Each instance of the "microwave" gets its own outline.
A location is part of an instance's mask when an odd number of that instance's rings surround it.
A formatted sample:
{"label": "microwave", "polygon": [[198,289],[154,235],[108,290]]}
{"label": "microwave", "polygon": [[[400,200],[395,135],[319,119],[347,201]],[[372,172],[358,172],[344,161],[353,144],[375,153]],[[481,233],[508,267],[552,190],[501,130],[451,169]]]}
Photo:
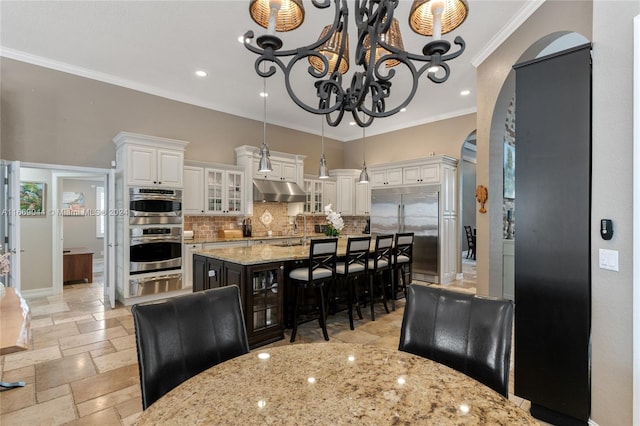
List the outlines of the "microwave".
{"label": "microwave", "polygon": [[182,190],[176,189],[146,188],[138,187],[132,187],[129,191],[129,220],[131,225],[166,224],[182,224]]}

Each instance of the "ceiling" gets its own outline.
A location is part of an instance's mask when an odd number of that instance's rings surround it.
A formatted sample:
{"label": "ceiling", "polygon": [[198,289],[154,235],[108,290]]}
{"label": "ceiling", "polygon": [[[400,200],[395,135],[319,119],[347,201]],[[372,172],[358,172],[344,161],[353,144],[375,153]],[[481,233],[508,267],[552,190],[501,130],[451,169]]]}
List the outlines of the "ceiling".
{"label": "ceiling", "polygon": [[[256,55],[247,50],[237,39],[249,29],[259,36],[265,31],[252,21],[248,13],[248,0],[222,1],[4,1],[0,2],[0,39],[2,56],[36,64],[192,104],[262,121],[264,117],[263,101],[260,97],[264,82],[253,69]],[[415,97],[405,112],[377,120],[365,131],[371,135],[474,112],[476,108],[476,67],[545,0],[469,0],[469,17],[459,28],[442,38],[451,41],[460,34],[467,44],[464,54],[449,62],[451,75],[447,83],[435,84],[423,76]],[[268,94],[267,122],[320,135],[321,118],[298,107],[287,95],[281,71],[266,80]],[[305,0],[305,23],[295,31],[281,34],[285,50],[315,42],[323,26],[332,22],[334,7],[319,11],[309,0]],[[414,34],[406,23],[412,1],[400,0],[395,16],[400,21],[405,50],[418,54],[430,39]],[[349,125],[350,116],[346,115],[338,127],[325,126],[325,136],[344,141],[362,138],[362,129]],[[315,94],[311,78],[306,72],[307,62],[297,65],[303,72],[297,73],[294,84],[303,99],[314,100]],[[405,93],[408,81],[400,70],[393,81],[392,94]],[[352,20],[349,25],[352,66],[344,81],[349,82],[354,68],[355,24]],[[207,71],[208,77],[196,77],[195,70]],[[465,89],[472,91],[467,97],[459,94]]]}

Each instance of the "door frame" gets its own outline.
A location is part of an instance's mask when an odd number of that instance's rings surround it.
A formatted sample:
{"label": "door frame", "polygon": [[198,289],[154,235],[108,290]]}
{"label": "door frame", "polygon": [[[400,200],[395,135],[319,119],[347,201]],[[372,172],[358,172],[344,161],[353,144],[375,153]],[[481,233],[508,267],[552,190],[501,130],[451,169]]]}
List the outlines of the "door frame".
{"label": "door frame", "polygon": [[[60,205],[62,188],[61,181],[64,178],[77,177],[94,177],[98,180],[102,179],[104,183],[105,200],[110,200],[110,188],[109,184],[113,169],[107,169],[87,167],[25,162],[20,164],[20,168],[30,168],[48,170],[52,171],[52,197],[50,211],[57,212],[61,211],[62,206]],[[63,258],[62,241],[63,233],[61,215],[57,214],[53,214],[52,231],[52,282],[51,293],[54,295],[62,294],[63,290]],[[105,261],[104,268],[105,274],[104,281],[105,289],[114,277],[108,276],[108,271],[110,271],[111,263],[116,262],[114,258],[108,256],[109,245],[114,243],[107,237],[114,234],[106,231],[103,243],[103,250],[105,254]],[[105,300],[105,304],[108,302],[113,308],[115,301]]]}

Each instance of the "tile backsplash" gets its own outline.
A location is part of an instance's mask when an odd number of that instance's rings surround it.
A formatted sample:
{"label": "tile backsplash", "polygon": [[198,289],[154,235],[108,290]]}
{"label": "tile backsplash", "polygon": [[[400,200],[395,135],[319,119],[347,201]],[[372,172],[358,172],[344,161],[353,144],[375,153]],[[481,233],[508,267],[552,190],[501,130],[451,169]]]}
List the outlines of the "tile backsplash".
{"label": "tile backsplash", "polygon": [[[303,235],[303,228],[304,220],[301,214],[295,218],[288,216],[288,205],[284,203],[268,202],[264,203],[254,203],[253,216],[184,216],[184,230],[193,230],[195,239],[215,239],[218,235],[218,229],[241,229],[243,219],[250,218],[252,226],[252,236],[267,236],[267,231],[272,231],[273,236]],[[341,234],[361,234],[365,228],[367,217],[361,216],[343,216],[345,227]],[[325,215],[306,215],[306,228],[307,234],[313,233],[316,225],[326,225],[326,219]],[[294,221],[297,221],[298,229],[297,234],[294,233]]]}

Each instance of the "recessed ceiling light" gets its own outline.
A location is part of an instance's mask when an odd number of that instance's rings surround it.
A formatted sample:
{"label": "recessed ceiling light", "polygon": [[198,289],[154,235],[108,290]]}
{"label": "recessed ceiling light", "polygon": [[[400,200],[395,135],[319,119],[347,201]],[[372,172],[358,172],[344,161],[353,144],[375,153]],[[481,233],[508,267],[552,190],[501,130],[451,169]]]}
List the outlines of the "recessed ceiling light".
{"label": "recessed ceiling light", "polygon": [[350,126],[355,126],[356,124],[356,122],[354,121],[352,121],[350,122],[349,123]]}
{"label": "recessed ceiling light", "polygon": [[461,97],[462,96],[466,96],[470,94],[471,93],[470,90],[464,90],[460,92]]}
{"label": "recessed ceiling light", "polygon": [[206,71],[202,70],[198,70],[194,73],[198,76],[201,77],[205,77],[209,74]]}
{"label": "recessed ceiling light", "polygon": [[260,96],[263,97],[268,97],[268,93],[266,92],[260,92]]}

